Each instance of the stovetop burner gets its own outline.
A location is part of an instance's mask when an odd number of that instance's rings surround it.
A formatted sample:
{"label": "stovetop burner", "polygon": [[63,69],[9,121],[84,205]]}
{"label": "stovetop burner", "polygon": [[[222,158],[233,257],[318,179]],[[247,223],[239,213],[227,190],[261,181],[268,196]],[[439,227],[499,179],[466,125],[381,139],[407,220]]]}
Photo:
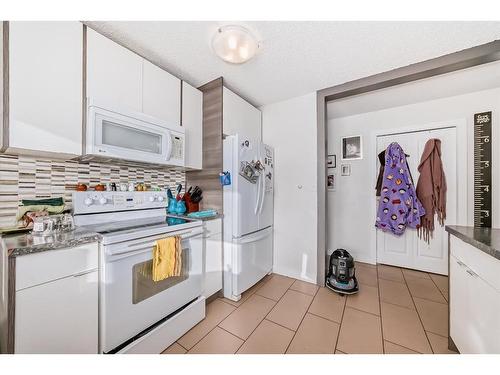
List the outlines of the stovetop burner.
{"label": "stovetop burner", "polygon": [[193,220],[190,220],[168,217],[164,218],[153,218],[134,220],[127,220],[115,222],[104,224],[86,225],[85,227],[90,230],[102,234],[110,234],[118,232],[131,232],[140,229],[150,228],[156,226],[172,226],[184,224]]}

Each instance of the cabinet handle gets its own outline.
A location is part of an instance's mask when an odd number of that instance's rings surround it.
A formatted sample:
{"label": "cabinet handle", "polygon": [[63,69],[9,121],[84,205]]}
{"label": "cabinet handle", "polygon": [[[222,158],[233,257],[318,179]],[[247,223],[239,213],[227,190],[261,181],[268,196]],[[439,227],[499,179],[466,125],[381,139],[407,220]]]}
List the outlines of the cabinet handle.
{"label": "cabinet handle", "polygon": [[466,269],[466,272],[471,276],[477,278],[478,276],[476,273],[469,269]]}
{"label": "cabinet handle", "polygon": [[94,268],[92,269],[83,271],[78,273],[72,274],[73,277],[78,277],[83,276],[90,273],[94,272],[98,270],[98,268]]}

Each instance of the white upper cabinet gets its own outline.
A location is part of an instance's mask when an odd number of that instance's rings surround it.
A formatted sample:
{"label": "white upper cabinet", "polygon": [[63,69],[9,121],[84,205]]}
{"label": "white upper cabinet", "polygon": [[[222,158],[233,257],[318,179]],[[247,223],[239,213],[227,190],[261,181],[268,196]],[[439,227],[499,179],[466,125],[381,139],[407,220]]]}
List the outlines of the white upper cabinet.
{"label": "white upper cabinet", "polygon": [[185,82],[182,82],[182,126],[185,128],[186,150],[185,166],[194,169],[202,169],[203,153],[203,93]]}
{"label": "white upper cabinet", "polygon": [[108,107],[121,108],[135,111],[142,112],[142,73],[143,59],[138,55],[89,28],[87,28],[87,97],[99,104]]}
{"label": "white upper cabinet", "polygon": [[225,87],[223,89],[223,134],[230,135],[239,134],[244,137],[259,141],[262,139],[261,134],[261,111],[240,97],[230,90]]}
{"label": "white upper cabinet", "polygon": [[151,63],[140,56],[91,29],[87,27],[87,97],[104,107],[136,111],[164,121],[168,124],[178,126],[181,120],[181,80],[164,70]]}
{"label": "white upper cabinet", "polygon": [[143,91],[142,100],[142,112],[176,126],[180,124],[181,102],[181,80],[162,69],[143,59],[143,83],[142,87]]}
{"label": "white upper cabinet", "polygon": [[3,135],[7,138],[9,149],[38,151],[74,155],[80,155],[82,150],[82,108],[83,54],[83,25],[79,22],[55,22],[39,21],[37,22],[9,22],[8,43],[9,72],[8,76],[9,98],[9,132]]}

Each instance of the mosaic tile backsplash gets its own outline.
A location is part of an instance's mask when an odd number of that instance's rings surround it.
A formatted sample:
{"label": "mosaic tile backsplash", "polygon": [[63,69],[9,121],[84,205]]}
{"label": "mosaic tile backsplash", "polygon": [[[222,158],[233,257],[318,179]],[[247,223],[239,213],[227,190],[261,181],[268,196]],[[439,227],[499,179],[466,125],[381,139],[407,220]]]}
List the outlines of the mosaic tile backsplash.
{"label": "mosaic tile backsplash", "polygon": [[139,167],[135,167],[96,162],[87,162],[56,160],[26,156],[0,155],[0,228],[15,225],[16,221],[17,209],[22,199],[33,199],[57,197],[63,197],[66,203],[71,203],[72,192],[76,189],[77,183],[84,183],[90,186],[100,183],[113,182],[118,183],[143,182],[150,186],[158,186],[162,189],[168,187],[173,188],[179,183],[185,184],[185,172],[177,170],[169,170]]}

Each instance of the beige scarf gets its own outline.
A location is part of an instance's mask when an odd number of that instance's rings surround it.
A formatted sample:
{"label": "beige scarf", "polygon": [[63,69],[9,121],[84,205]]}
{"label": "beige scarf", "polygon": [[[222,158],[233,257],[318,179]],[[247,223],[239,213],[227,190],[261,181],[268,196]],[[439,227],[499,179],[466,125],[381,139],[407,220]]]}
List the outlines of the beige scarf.
{"label": "beige scarf", "polygon": [[416,189],[416,193],[425,210],[425,215],[421,217],[421,225],[418,229],[418,235],[428,243],[434,230],[434,215],[437,213],[438,222],[442,227],[446,218],[446,196],[447,186],[441,158],[441,141],[438,139],[431,139],[426,142],[418,169],[420,174]]}

